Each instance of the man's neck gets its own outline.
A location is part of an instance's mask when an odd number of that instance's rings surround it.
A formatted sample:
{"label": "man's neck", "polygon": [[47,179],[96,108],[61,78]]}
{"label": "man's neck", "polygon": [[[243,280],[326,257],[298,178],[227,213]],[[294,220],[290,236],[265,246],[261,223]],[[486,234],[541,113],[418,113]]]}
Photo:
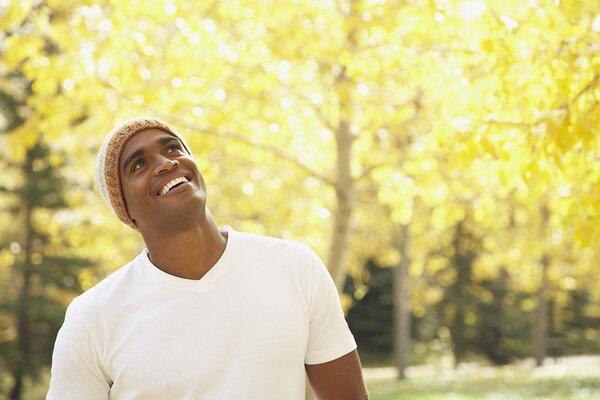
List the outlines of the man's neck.
{"label": "man's neck", "polygon": [[208,213],[207,218],[203,219],[200,223],[175,232],[171,232],[167,235],[156,234],[156,229],[150,234],[144,234],[144,240],[148,248],[150,260],[157,267],[167,273],[181,278],[198,280],[204,276],[217,262],[224,252],[228,238],[227,232],[220,232],[213,220]]}

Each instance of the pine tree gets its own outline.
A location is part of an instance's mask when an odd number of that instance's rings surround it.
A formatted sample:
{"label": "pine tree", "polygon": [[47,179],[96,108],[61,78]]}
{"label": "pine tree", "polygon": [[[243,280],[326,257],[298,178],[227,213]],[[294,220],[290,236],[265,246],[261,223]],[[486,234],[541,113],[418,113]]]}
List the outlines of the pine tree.
{"label": "pine tree", "polygon": [[[12,323],[10,329],[17,334],[0,343],[0,370],[8,371],[13,381],[9,399],[14,400],[22,398],[25,378],[37,379],[43,368],[50,365],[53,343],[63,319],[66,301],[81,290],[77,277],[79,269],[90,264],[84,259],[73,255],[61,242],[47,233],[41,217],[50,215],[67,207],[64,194],[66,185],[65,179],[61,176],[60,165],[51,161],[49,146],[44,142],[42,134],[36,134],[37,139],[28,149],[23,159],[19,161],[4,153],[0,157],[5,173],[9,173],[20,183],[15,187],[0,186],[2,213],[12,221],[0,233],[1,251],[13,254],[10,277],[2,280],[3,301],[0,309],[3,319]],[[6,132],[10,133],[23,126],[26,121],[18,112],[25,107],[26,89],[25,96],[5,91],[0,92],[0,109],[7,123]]]}
{"label": "pine tree", "polygon": [[[366,263],[364,273],[369,276],[365,283],[368,291],[360,299],[356,299],[352,307],[348,312],[347,319],[350,328],[354,335],[363,358],[368,359],[371,355],[375,358],[382,358],[391,353],[393,336],[392,273],[394,269],[378,267],[372,260]],[[353,280],[349,277],[344,288],[346,293],[353,295],[355,291]]]}

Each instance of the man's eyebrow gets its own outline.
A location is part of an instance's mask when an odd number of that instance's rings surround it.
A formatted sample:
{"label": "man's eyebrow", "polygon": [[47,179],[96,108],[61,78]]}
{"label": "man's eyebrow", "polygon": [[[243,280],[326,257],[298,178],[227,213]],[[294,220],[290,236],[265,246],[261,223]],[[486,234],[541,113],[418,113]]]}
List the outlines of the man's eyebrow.
{"label": "man's eyebrow", "polygon": [[179,140],[174,136],[172,136],[168,135],[170,136],[165,136],[158,139],[159,144],[163,145],[169,142],[174,140],[179,142]]}
{"label": "man's eyebrow", "polygon": [[129,163],[134,159],[144,154],[145,153],[145,149],[143,148],[141,148],[135,151],[130,155],[126,158],[123,164],[123,170],[125,171]]}
{"label": "man's eyebrow", "polygon": [[[145,153],[145,149],[144,148],[140,148],[135,151],[130,155],[127,157],[123,163],[123,170],[125,171],[129,163],[136,158],[144,154]],[[179,142],[179,140],[174,136],[168,135],[160,138],[156,141],[161,145],[163,145],[172,141],[176,141]]]}

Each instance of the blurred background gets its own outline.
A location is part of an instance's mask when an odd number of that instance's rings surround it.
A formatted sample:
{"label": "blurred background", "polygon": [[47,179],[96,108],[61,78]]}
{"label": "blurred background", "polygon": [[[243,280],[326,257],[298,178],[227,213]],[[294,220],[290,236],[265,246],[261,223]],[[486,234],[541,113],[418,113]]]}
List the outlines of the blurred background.
{"label": "blurred background", "polygon": [[320,253],[337,284],[350,326],[356,337],[373,399],[459,399],[600,398],[600,245],[600,0],[213,0],[191,1],[157,0],[0,0],[0,394],[12,399],[43,399],[47,384],[53,343],[69,301],[138,254],[144,242],[113,216],[97,194],[94,183],[95,156],[105,135],[119,120],[148,114],[166,120],[187,137],[207,182],[209,206],[218,223],[239,230],[303,241]]}

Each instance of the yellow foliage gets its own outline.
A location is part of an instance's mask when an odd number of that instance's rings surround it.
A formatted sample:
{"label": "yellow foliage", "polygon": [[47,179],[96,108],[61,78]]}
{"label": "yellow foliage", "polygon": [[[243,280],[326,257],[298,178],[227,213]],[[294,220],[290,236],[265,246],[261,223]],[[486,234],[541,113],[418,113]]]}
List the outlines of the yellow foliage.
{"label": "yellow foliage", "polygon": [[39,134],[34,124],[27,124],[17,128],[9,133],[8,138],[8,145],[11,150],[11,158],[17,162],[21,162],[25,159],[26,152],[36,144],[39,138]]}
{"label": "yellow foliage", "polygon": [[[504,262],[515,280],[532,291],[537,284],[539,258],[549,246],[566,259],[570,243],[593,249],[598,244],[600,229],[598,73],[600,60],[597,50],[598,32],[589,26],[600,12],[598,2],[571,1],[549,2],[494,1],[498,19],[488,12],[479,15],[461,2],[444,2],[443,14],[434,3],[361,2],[346,15],[327,2],[310,1],[257,3],[249,0],[234,2],[80,2],[51,0],[32,10],[32,2],[11,1],[0,19],[0,29],[12,34],[1,39],[0,73],[20,78],[2,80],[0,89],[27,99],[21,112],[27,123],[8,133],[2,156],[18,164],[41,136],[66,154],[49,156],[50,165],[64,169],[72,184],[86,189],[92,186],[94,157],[104,135],[118,120],[135,115],[150,114],[165,118],[186,133],[209,183],[210,202],[218,219],[239,229],[307,240],[326,255],[336,209],[335,183],[340,148],[334,132],[341,126],[349,126],[354,140],[349,152],[353,177],[351,270],[357,270],[374,254],[382,263],[397,264],[401,256],[390,238],[399,225],[409,225],[417,275],[443,270],[448,259],[437,259],[427,264],[423,260],[452,235],[452,228],[462,220],[480,229],[490,256],[481,260],[481,276],[492,277]],[[115,268],[141,245],[132,232],[121,231],[90,189],[68,195],[92,224],[62,235],[55,221],[49,221],[46,229],[97,257],[102,272]],[[86,288],[95,282],[95,274],[89,271],[78,278]],[[538,213],[545,205],[553,215],[545,225]],[[122,238],[123,253],[110,247]],[[245,183],[248,194],[240,196]],[[549,234],[561,231],[563,238]]]}
{"label": "yellow foliage", "polygon": [[413,203],[412,199],[407,199],[400,205],[396,204],[392,212],[391,217],[392,222],[402,225],[408,225],[412,219],[413,209]]}
{"label": "yellow foliage", "polygon": [[10,0],[6,6],[2,9],[2,13],[0,15],[0,31],[4,32],[8,31],[12,28],[21,24],[23,20],[29,13],[32,5],[32,1],[16,0]]}
{"label": "yellow foliage", "polygon": [[18,67],[20,63],[27,59],[38,55],[44,45],[44,41],[42,38],[34,36],[21,36],[15,35],[7,38],[4,43],[5,47],[3,61],[8,68],[14,69]]}
{"label": "yellow foliage", "polygon": [[570,21],[576,21],[581,15],[582,10],[581,8],[581,4],[577,1],[560,0],[558,3],[560,9],[566,16]]}

